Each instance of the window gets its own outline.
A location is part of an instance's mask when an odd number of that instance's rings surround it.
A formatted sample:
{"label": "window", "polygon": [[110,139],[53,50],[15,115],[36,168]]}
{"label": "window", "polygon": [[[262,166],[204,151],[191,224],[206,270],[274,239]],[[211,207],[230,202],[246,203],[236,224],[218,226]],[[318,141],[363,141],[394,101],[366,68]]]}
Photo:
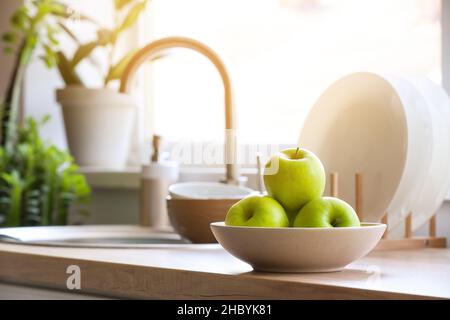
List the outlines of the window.
{"label": "window", "polygon": [[[439,83],[441,78],[440,0],[260,0],[154,0],[149,8],[143,31],[145,42],[166,36],[177,35],[194,38],[210,46],[224,59],[232,77],[237,110],[238,136],[241,143],[296,143],[304,119],[310,107],[327,86],[342,76],[356,71],[425,75]],[[210,62],[193,52],[178,50],[172,55],[155,63],[151,69],[151,81],[146,81],[145,90],[152,120],[152,130],[174,141],[207,139],[221,141],[223,137],[223,91],[219,76]]]}

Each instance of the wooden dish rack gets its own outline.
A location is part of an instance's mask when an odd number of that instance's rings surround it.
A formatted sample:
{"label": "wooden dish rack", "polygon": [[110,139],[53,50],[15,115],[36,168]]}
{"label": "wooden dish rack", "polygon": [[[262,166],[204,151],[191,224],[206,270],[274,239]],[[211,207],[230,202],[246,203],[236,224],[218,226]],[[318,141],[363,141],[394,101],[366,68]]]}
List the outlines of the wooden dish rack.
{"label": "wooden dish rack", "polygon": [[[405,227],[403,239],[389,239],[389,233],[387,228],[385,233],[377,246],[374,250],[395,250],[408,249],[431,248],[446,248],[446,237],[437,237],[436,232],[436,213],[428,220],[428,236],[422,237],[414,237],[412,229],[412,212],[409,212],[405,219]],[[364,217],[362,209],[363,199],[362,195],[363,183],[363,173],[355,173],[355,210],[360,220],[363,221]],[[330,195],[333,197],[338,197],[338,172],[334,172],[330,174]],[[388,225],[388,215],[386,212],[381,219],[380,222]]]}

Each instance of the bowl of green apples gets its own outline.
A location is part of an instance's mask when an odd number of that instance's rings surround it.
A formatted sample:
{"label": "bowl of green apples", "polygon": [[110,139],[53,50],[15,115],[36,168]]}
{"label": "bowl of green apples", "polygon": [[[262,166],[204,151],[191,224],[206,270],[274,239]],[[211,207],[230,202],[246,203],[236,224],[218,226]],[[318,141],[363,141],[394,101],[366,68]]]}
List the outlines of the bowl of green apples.
{"label": "bowl of green apples", "polygon": [[234,256],[250,264],[255,270],[270,272],[330,272],[342,270],[349,264],[367,254],[376,246],[386,229],[386,225],[379,223],[361,223],[354,209],[344,201],[333,197],[324,197],[326,174],[320,159],[309,150],[298,148],[290,148],[282,151],[272,156],[265,166],[264,179],[267,195],[251,195],[237,202],[229,209],[224,222],[211,223],[211,229],[215,237],[225,250]]}

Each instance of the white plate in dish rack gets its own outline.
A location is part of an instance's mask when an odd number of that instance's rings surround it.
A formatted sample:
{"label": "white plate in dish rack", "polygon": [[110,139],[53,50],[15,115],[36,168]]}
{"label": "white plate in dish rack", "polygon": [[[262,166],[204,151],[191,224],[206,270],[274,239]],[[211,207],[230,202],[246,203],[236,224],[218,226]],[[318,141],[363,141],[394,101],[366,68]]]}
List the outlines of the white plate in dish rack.
{"label": "white plate in dish rack", "polygon": [[358,172],[363,172],[363,199],[362,210],[365,221],[378,221],[386,211],[390,213],[390,224],[400,224],[404,214],[410,210],[414,191],[419,189],[420,181],[424,179],[431,159],[431,120],[426,108],[426,103],[414,87],[402,79],[369,73],[356,73],[343,78],[331,85],[316,102],[307,117],[299,139],[300,145],[316,153],[323,162],[328,173],[339,172],[339,196],[351,204],[355,204],[354,189],[354,175]]}
{"label": "white plate in dish rack", "polygon": [[[432,161],[421,189],[415,198],[415,202],[412,209],[412,229],[415,230],[419,228],[428,221],[440,206],[445,198],[450,187],[450,99],[442,87],[424,77],[409,77],[406,79],[413,84],[421,94],[426,101],[432,117],[433,139]],[[392,236],[396,237],[402,236],[404,231],[403,223],[390,231]]]}

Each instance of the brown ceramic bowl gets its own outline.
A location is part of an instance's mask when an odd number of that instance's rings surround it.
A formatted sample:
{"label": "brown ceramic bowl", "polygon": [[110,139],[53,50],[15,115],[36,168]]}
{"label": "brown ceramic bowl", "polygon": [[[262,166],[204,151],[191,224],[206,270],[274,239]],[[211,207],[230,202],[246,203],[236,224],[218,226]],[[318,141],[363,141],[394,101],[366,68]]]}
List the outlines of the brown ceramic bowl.
{"label": "brown ceramic bowl", "polygon": [[194,243],[215,243],[217,241],[211,231],[210,226],[211,223],[219,221],[224,221],[229,208],[240,199],[175,199],[168,196],[167,201],[168,215],[171,223],[174,228],[180,235]]}

